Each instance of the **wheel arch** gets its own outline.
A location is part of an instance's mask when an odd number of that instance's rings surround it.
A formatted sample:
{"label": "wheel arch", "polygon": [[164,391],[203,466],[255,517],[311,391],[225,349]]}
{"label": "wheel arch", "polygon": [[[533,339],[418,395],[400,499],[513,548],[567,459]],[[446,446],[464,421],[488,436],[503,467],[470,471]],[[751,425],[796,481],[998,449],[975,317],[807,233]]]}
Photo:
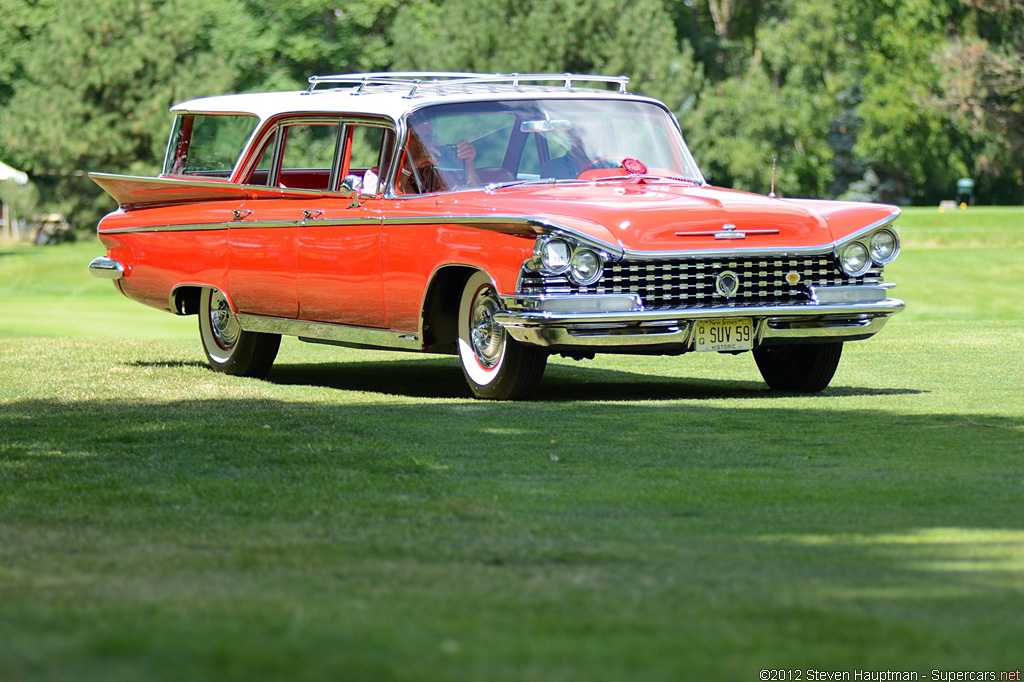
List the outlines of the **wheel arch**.
{"label": "wheel arch", "polygon": [[198,314],[200,306],[200,297],[203,289],[215,289],[221,292],[233,310],[238,311],[229,294],[221,287],[206,283],[183,283],[175,286],[170,293],[169,302],[169,308],[177,315],[189,315]]}
{"label": "wheel arch", "polygon": [[458,329],[458,314],[461,295],[467,281],[477,272],[484,272],[494,284],[494,277],[484,269],[478,266],[458,263],[439,266],[432,274],[428,282],[420,314],[420,337],[422,346],[435,351],[453,354],[457,353]]}

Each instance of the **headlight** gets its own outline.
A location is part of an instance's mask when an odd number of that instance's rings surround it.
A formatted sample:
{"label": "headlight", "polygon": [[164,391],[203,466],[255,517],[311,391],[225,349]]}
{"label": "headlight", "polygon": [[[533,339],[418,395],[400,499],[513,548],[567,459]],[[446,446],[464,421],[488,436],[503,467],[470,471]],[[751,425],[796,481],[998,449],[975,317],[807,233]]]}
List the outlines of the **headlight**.
{"label": "headlight", "polygon": [[868,249],[865,245],[859,242],[853,242],[843,247],[839,255],[839,259],[840,265],[845,273],[852,277],[857,277],[867,272],[871,265]]}
{"label": "headlight", "polygon": [[880,265],[890,262],[895,258],[898,252],[899,244],[897,236],[892,232],[888,230],[880,230],[871,235],[869,242],[869,248],[871,257],[874,262]]}
{"label": "headlight", "polygon": [[567,242],[557,239],[552,239],[541,244],[541,263],[545,271],[555,275],[563,273],[570,267],[570,260],[571,248]]}
{"label": "headlight", "polygon": [[571,269],[570,276],[577,283],[584,286],[592,284],[601,278],[603,264],[600,256],[595,252],[588,249],[579,249],[572,255],[571,262]]}

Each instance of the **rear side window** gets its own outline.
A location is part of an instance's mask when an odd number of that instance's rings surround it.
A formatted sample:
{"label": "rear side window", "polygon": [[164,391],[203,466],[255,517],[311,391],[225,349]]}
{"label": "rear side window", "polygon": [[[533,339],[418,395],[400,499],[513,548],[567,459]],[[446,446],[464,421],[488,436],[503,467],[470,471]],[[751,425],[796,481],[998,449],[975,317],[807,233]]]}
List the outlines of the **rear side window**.
{"label": "rear side window", "polygon": [[239,157],[259,122],[255,116],[241,115],[201,115],[183,114],[176,117],[165,157],[162,173],[166,175],[193,175],[225,178],[229,177]]}
{"label": "rear side window", "polygon": [[322,123],[306,123],[292,124],[285,126],[284,150],[281,164],[282,172],[294,170],[316,170],[329,173],[334,162],[340,125],[337,121],[326,121]]}

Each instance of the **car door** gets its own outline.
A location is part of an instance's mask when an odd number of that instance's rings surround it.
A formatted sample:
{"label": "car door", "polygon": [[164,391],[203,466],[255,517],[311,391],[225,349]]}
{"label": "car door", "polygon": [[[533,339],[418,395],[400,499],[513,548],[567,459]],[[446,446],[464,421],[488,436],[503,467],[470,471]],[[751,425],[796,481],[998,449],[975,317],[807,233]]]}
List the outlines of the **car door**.
{"label": "car door", "polygon": [[304,223],[323,214],[325,200],[335,176],[342,136],[342,126],[337,116],[296,116],[279,121],[273,133],[268,136],[249,179],[249,184],[266,186],[266,190],[253,192],[236,214],[229,227],[229,259],[232,300],[240,312],[286,318],[300,318],[297,263],[300,237]]}
{"label": "car door", "polygon": [[389,324],[382,289],[381,237],[382,233],[381,189],[374,185],[388,161],[394,131],[386,121],[373,119],[349,119],[344,122],[337,171],[337,188],[347,176],[366,183],[365,190],[350,197],[335,194],[321,203],[317,211],[306,219],[298,233],[297,254],[297,278],[300,319],[385,329]]}

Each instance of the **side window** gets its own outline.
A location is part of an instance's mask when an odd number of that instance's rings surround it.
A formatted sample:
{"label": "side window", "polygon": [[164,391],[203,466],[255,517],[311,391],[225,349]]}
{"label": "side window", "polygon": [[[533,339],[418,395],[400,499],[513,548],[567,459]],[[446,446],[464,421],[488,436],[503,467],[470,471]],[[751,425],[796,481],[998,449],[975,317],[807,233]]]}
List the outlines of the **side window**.
{"label": "side window", "polygon": [[[337,121],[295,123],[286,125],[284,129],[283,142],[284,146],[278,182],[281,187],[323,190],[328,189],[337,148],[340,126]],[[260,168],[266,162],[261,159]]]}
{"label": "side window", "polygon": [[260,121],[255,117],[246,115],[183,114],[176,116],[162,171],[163,175],[193,175],[224,178],[229,177],[249,138]]}
{"label": "side window", "polygon": [[361,194],[376,195],[382,190],[380,179],[386,169],[388,159],[383,158],[386,146],[392,139],[392,133],[384,127],[369,125],[354,124],[349,126],[349,151],[344,170],[345,175],[353,174],[361,177],[363,182]]}
{"label": "side window", "polygon": [[515,117],[514,113],[503,110],[491,111],[470,108],[453,110],[439,115],[429,110],[416,111],[409,116],[410,134],[397,186],[398,194],[424,194],[482,187],[491,182],[503,182],[513,179],[512,172],[502,166],[507,155]]}
{"label": "side window", "polygon": [[384,134],[384,128],[366,126],[353,126],[353,132],[349,165],[351,172],[363,171],[378,166]]}

